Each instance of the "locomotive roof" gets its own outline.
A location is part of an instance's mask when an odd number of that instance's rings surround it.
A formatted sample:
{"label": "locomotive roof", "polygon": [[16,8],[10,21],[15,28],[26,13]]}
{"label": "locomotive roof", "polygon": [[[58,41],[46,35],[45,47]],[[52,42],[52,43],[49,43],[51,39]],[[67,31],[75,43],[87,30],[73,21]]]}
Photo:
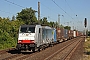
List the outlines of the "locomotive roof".
{"label": "locomotive roof", "polygon": [[42,28],[51,29],[53,29],[51,27],[47,26],[42,26]]}
{"label": "locomotive roof", "polygon": [[21,25],[21,27],[35,27],[37,25]]}

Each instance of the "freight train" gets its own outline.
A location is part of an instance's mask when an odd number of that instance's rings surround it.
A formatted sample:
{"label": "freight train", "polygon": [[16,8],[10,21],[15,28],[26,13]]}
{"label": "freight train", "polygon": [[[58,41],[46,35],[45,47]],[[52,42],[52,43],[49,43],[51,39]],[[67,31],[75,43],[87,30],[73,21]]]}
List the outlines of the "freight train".
{"label": "freight train", "polygon": [[56,27],[58,28],[53,28],[48,26],[36,25],[21,25],[19,29],[18,39],[17,46],[16,47],[18,51],[25,50],[27,50],[35,52],[35,49],[38,49],[39,52],[41,49],[45,49],[45,48],[53,45],[57,43],[61,42],[74,38],[78,36],[81,36],[82,34],[82,32],[77,31],[69,30],[62,28]]}

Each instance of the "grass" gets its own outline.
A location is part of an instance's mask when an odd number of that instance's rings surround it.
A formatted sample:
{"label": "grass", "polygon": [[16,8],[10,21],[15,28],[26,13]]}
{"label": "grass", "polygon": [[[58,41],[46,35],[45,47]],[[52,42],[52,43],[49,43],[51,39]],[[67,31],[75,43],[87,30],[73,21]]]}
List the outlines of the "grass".
{"label": "grass", "polygon": [[84,59],[82,60],[90,60],[90,37],[88,37],[88,39],[87,37],[84,45],[85,49]]}

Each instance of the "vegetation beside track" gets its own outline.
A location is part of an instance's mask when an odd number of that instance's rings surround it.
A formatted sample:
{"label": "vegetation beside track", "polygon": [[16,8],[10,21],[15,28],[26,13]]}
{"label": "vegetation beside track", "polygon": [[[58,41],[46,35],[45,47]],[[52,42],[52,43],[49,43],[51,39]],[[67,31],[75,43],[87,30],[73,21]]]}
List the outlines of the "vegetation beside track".
{"label": "vegetation beside track", "polygon": [[87,37],[84,45],[85,49],[84,59],[82,60],[90,60],[90,37]]}

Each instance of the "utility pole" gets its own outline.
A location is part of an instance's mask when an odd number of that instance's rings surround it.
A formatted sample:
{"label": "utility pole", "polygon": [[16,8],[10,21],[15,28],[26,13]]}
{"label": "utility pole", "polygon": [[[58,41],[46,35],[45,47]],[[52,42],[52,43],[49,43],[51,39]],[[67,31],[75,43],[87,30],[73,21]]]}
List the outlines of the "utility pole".
{"label": "utility pole", "polygon": [[38,2],[38,19],[40,25],[40,2]]}
{"label": "utility pole", "polygon": [[73,25],[73,30],[75,30],[74,27],[74,22]]}
{"label": "utility pole", "polygon": [[60,28],[60,14],[58,14],[58,24]]}

